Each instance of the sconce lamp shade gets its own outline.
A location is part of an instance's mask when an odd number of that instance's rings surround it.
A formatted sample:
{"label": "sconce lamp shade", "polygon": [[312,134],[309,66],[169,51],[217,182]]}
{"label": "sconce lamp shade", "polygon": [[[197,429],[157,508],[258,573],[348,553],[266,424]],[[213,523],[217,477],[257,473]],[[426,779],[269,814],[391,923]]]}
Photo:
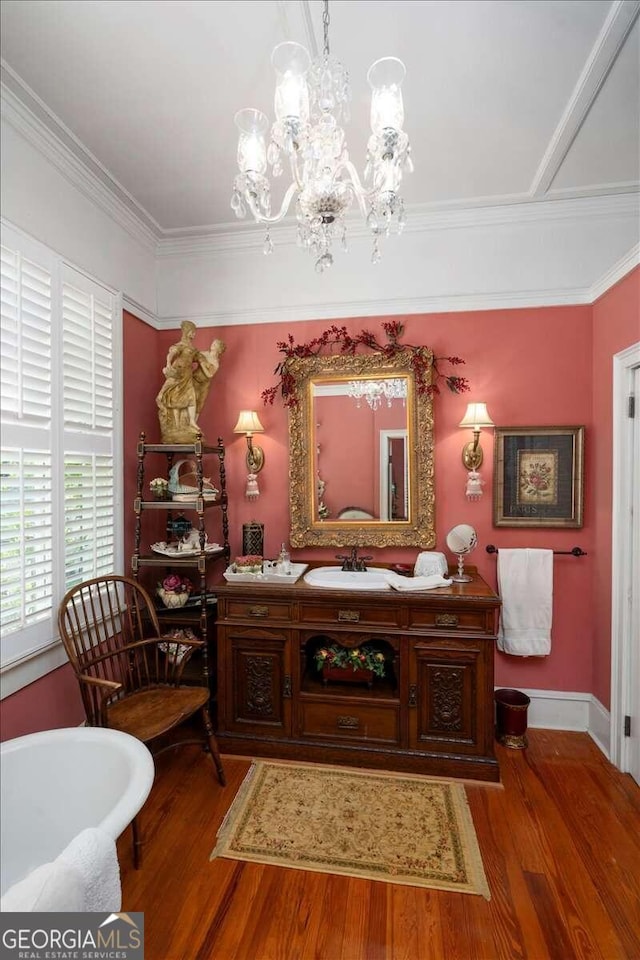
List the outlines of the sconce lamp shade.
{"label": "sconce lamp shade", "polygon": [[236,424],[233,430],[234,433],[244,433],[248,435],[264,432],[264,428],[262,425],[256,412],[251,410],[241,410]]}
{"label": "sconce lamp shade", "polygon": [[469,403],[463,419],[459,422],[459,427],[477,430],[484,427],[493,427],[494,423],[488,413],[485,403]]}
{"label": "sconce lamp shade", "polygon": [[264,464],[264,452],[261,447],[253,444],[252,438],[254,433],[262,433],[264,429],[256,412],[251,410],[241,410],[233,432],[237,434],[242,434],[246,436],[247,447],[246,462],[249,475],[247,485],[246,496],[253,500],[259,496],[259,491],[257,481],[257,476]]}

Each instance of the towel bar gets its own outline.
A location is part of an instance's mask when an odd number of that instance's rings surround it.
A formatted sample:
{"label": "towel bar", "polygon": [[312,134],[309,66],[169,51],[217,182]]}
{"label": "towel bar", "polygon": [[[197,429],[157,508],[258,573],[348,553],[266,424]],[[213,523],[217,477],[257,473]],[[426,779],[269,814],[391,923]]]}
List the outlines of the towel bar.
{"label": "towel bar", "polygon": [[[576,557],[586,556],[587,552],[576,546],[570,550],[565,551],[553,550],[554,555],[572,555]],[[490,554],[498,554],[498,548],[492,544],[486,545],[486,552]]]}

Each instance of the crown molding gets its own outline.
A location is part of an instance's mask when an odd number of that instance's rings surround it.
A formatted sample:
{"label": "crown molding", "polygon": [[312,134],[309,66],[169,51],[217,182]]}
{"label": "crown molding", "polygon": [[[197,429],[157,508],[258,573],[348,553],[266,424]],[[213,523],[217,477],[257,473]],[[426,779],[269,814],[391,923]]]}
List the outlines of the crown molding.
{"label": "crown molding", "polygon": [[146,223],[142,209],[68,129],[62,124],[6,64],[2,64],[0,87],[2,118],[32,145],[40,154],[60,171],[68,181],[129,234],[134,239],[155,253],[158,238],[161,234],[159,226],[146,215]]}
{"label": "crown molding", "polygon": [[451,296],[342,302],[338,301],[315,304],[298,304],[257,309],[218,312],[196,315],[165,316],[158,319],[159,329],[177,329],[183,320],[188,319],[198,326],[215,327],[304,321],[342,318],[468,312],[502,309],[525,309],[535,307],[587,305],[591,303],[589,288],[569,288],[555,290],[459,295]]}
{"label": "crown molding", "polygon": [[[553,222],[578,222],[586,219],[632,217],[637,219],[640,206],[640,184],[629,184],[626,192],[612,192],[602,195],[602,190],[594,196],[561,196],[551,199],[539,200],[528,197],[508,197],[479,200],[472,205],[434,205],[424,204],[408,206],[405,234]],[[225,224],[209,230],[207,234],[165,234],[157,243],[157,258],[205,257],[223,253],[234,253],[263,248],[265,225],[253,222],[241,225]],[[275,246],[296,246],[297,228],[292,220],[269,227]],[[371,233],[362,220],[349,220],[347,226],[348,241],[370,239]]]}
{"label": "crown molding", "polygon": [[[203,259],[224,254],[240,254],[262,248],[265,233],[260,223],[237,223],[168,230],[163,230],[6,64],[2,64],[1,100],[3,118],[61,172],[70,183],[160,261],[171,258]],[[639,184],[600,185],[577,191],[552,191],[544,200],[530,195],[508,195],[430,204],[416,204],[408,207],[407,233],[415,234],[558,222],[577,223],[599,219],[638,219],[640,208]],[[482,293],[420,298],[302,304],[220,312],[189,318],[209,326],[234,325],[378,315],[422,314],[547,306],[590,304],[639,263],[638,246],[634,248],[590,287]],[[125,295],[123,307],[156,329],[174,329],[186,317],[159,316]],[[271,229],[276,244],[295,246],[297,231],[294,219],[288,219]],[[370,232],[363,220],[354,216],[348,223],[349,240],[370,239]],[[640,8],[640,0],[633,0],[634,9]]]}
{"label": "crown molding", "polygon": [[597,281],[590,287],[590,303],[594,303],[598,299],[632,270],[636,267],[640,265],[640,244],[636,244],[630,251],[615,264]]}
{"label": "crown molding", "polygon": [[155,329],[161,329],[162,325],[157,315],[153,313],[133,299],[123,294],[122,299],[122,308]]}
{"label": "crown molding", "polygon": [[620,52],[640,10],[640,0],[614,0],[560,120],[548,144],[534,177],[529,191],[532,196],[543,196],[548,191],[603,84]]}

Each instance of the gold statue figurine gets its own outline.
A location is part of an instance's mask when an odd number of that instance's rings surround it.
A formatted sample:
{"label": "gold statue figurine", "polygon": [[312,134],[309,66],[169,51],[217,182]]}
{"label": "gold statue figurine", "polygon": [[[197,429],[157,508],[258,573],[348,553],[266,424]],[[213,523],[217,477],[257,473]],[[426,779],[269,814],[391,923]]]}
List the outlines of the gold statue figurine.
{"label": "gold statue figurine", "polygon": [[214,338],[208,351],[200,351],[192,344],[197,329],[191,321],[183,321],[181,325],[182,335],[178,343],[170,347],[163,372],[165,381],[156,398],[161,433],[162,443],[191,443],[203,432],[197,421],[209,391],[211,380],[219,368],[220,358],[226,347],[223,341]]}

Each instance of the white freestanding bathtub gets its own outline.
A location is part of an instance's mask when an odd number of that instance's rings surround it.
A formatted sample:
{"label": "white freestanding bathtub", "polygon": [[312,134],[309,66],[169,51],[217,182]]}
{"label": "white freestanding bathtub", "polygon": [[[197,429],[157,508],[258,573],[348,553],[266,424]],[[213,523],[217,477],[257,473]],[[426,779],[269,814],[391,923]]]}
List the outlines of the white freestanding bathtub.
{"label": "white freestanding bathtub", "polygon": [[7,741],[0,745],[0,874],[0,895],[40,865],[54,860],[81,831],[88,827],[100,827],[115,841],[140,810],[150,792],[154,777],[154,766],[151,754],[143,743],[127,734],[103,728],[73,727],[40,732]]}

